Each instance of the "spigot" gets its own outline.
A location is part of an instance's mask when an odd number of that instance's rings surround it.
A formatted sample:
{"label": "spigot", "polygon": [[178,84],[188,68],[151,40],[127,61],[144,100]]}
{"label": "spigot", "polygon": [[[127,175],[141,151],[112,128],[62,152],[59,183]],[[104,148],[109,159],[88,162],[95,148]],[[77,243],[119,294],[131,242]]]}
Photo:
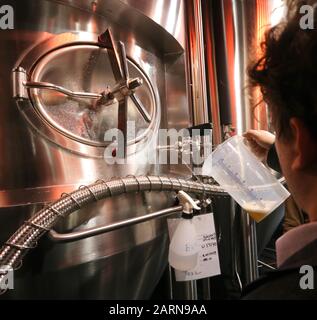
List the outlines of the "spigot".
{"label": "spigot", "polygon": [[168,259],[171,266],[177,270],[185,271],[194,269],[198,262],[198,254],[200,249],[197,243],[197,232],[193,220],[193,211],[196,210],[200,210],[200,209],[193,198],[183,191],[179,191],[177,196],[179,201],[183,208],[183,213],[182,218],[177,226],[175,231],[172,237],[169,248],[169,254]]}
{"label": "spigot", "polygon": [[177,196],[180,204],[183,208],[183,213],[187,214],[192,215],[194,210],[198,210],[202,209],[198,206],[193,198],[185,192],[181,190],[182,191],[179,191]]}

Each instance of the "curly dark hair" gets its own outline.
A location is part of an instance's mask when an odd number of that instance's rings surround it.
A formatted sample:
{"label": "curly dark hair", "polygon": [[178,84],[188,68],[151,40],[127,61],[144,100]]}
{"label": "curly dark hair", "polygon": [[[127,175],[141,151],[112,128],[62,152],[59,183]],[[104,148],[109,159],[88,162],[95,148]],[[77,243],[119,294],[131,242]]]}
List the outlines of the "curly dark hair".
{"label": "curly dark hair", "polygon": [[[296,1],[287,1],[287,7],[288,11],[286,21],[268,30],[265,36],[265,40],[262,44],[263,56],[257,61],[251,64],[248,71],[251,86],[260,86],[264,101],[268,104],[272,117],[273,124],[279,136],[287,136],[291,133],[289,125],[290,118],[295,117],[301,118],[311,133],[317,139],[317,19],[316,15],[317,7],[317,0],[306,0]],[[300,8],[304,5],[314,6],[314,29],[302,29],[300,23],[304,15],[300,12]]]}

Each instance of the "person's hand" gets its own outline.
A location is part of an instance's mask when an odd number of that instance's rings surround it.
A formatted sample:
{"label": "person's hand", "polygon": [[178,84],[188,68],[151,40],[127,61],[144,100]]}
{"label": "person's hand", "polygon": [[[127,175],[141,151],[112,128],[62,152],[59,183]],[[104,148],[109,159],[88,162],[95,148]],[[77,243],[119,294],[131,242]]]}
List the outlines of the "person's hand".
{"label": "person's hand", "polygon": [[248,146],[249,146],[254,154],[262,161],[266,161],[268,153],[269,150],[274,143],[275,141],[275,135],[267,131],[263,130],[249,130],[243,134],[247,141]]}

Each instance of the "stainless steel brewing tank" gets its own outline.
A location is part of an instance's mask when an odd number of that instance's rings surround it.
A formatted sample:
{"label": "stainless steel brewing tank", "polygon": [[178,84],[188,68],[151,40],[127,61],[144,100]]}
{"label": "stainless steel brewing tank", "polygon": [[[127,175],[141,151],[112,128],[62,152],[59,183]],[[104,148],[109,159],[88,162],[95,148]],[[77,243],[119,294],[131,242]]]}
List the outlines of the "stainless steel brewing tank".
{"label": "stainless steel brewing tank", "polygon": [[[63,100],[52,106],[45,90],[29,89],[22,93],[25,97],[14,99],[14,93],[24,80],[49,82],[78,91],[100,90],[104,84],[113,85],[113,80],[107,59],[107,50],[98,48],[95,39],[109,27],[115,39],[124,42],[126,49],[130,74],[143,78],[143,86],[136,94],[153,118],[149,125],[143,123],[130,101],[128,116],[144,129],[151,127],[154,137],[158,128],[182,128],[190,125],[185,78],[183,2],[176,0],[154,1],[61,1],[31,0],[19,1],[7,0],[7,4],[13,6],[15,17],[14,30],[0,30],[0,37],[0,100],[1,104],[0,131],[0,243],[4,242],[13,231],[27,218],[48,202],[56,199],[64,192],[70,192],[79,186],[96,180],[128,175],[171,173],[169,167],[136,162],[129,165],[108,165],[103,157],[105,147],[102,131],[117,126],[117,106],[112,106],[102,114],[92,114],[92,124],[88,131],[82,120],[86,107],[72,101]],[[15,288],[6,298],[79,298],[116,299],[146,298],[150,296],[166,265],[167,234],[165,220],[155,220],[122,230],[67,244],[55,244],[46,239],[26,260],[23,269],[16,273]],[[67,231],[89,228],[135,216],[170,206],[173,199],[173,194],[151,193],[143,195],[139,194],[104,201],[79,212],[59,224],[59,231]],[[147,140],[137,136],[137,141],[131,141],[128,148],[131,154],[143,148]],[[25,68],[25,78],[16,79],[12,69]],[[99,118],[105,119],[100,126]],[[97,61],[92,61],[97,54]],[[93,72],[85,77],[85,73]]]}

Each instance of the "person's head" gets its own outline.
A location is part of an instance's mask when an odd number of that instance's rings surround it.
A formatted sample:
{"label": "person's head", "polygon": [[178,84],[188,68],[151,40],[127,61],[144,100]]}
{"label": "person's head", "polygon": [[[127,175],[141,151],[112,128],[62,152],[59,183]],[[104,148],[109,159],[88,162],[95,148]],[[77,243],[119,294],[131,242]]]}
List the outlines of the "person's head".
{"label": "person's head", "polygon": [[[276,132],[276,146],[284,176],[293,195],[298,204],[310,215],[311,220],[317,220],[317,0],[299,0],[295,1],[288,1],[288,10],[287,21],[267,31],[263,47],[263,57],[255,63],[251,65],[248,71],[252,86],[260,86],[263,96],[269,107],[273,126]],[[314,17],[308,17],[305,5],[314,6]],[[313,29],[302,29],[307,25],[308,19],[314,22]]]}

